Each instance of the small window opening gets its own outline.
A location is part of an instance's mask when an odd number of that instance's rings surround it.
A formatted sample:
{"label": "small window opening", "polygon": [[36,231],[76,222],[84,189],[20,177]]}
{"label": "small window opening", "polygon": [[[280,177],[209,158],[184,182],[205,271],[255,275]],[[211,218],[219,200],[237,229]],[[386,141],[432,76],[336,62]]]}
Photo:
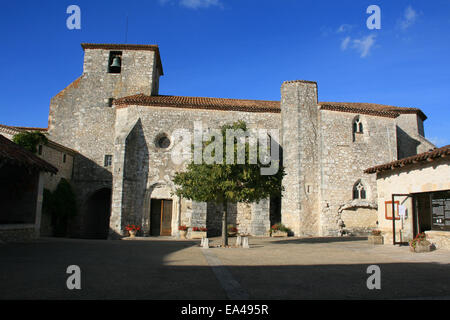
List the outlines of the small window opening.
{"label": "small window opening", "polygon": [[363,125],[359,118],[357,118],[354,120],[353,127],[353,133],[363,133]]}
{"label": "small window opening", "polygon": [[113,105],[114,98],[109,98],[108,101],[108,107],[112,107]]}
{"label": "small window opening", "polygon": [[66,154],[63,154],[63,163],[66,163]]}
{"label": "small window opening", "polygon": [[104,162],[104,166],[107,167],[111,166],[112,164],[112,155],[105,155]]}
{"label": "small window opening", "polygon": [[121,73],[122,59],[122,52],[118,51],[111,51],[109,56],[108,65],[108,73]]}
{"label": "small window opening", "polygon": [[38,148],[38,155],[42,155],[42,145],[39,145]]}
{"label": "small window opening", "polygon": [[359,182],[354,186],[353,191],[353,199],[366,199],[366,191],[364,187],[361,182]]}

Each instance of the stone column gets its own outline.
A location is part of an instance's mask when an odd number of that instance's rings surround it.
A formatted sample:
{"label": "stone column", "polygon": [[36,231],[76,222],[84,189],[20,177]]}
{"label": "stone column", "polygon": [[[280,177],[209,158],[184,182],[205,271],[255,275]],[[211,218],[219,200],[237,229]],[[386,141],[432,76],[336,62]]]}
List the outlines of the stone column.
{"label": "stone column", "polygon": [[313,235],[318,234],[318,160],[318,115],[317,86],[316,82],[298,80],[283,82],[281,89],[281,111],[283,159],[286,175],[283,180],[284,191],[282,201],[282,223],[291,229],[296,236]]}
{"label": "stone column", "polygon": [[258,236],[264,236],[270,228],[270,207],[269,209],[270,199],[264,199],[256,203],[252,203],[251,208],[252,215],[251,220],[251,235]]}

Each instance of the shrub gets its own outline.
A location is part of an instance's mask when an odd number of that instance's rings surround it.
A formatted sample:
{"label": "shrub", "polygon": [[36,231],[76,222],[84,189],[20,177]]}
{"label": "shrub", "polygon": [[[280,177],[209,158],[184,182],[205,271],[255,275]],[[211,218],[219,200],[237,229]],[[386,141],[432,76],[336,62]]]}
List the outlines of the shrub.
{"label": "shrub", "polygon": [[27,130],[26,132],[22,132],[15,135],[13,137],[12,141],[17,144],[32,152],[32,153],[36,153],[37,151],[37,145],[41,143],[43,144],[47,144],[48,140],[46,136],[42,133],[38,131],[28,132]]}
{"label": "shrub", "polygon": [[273,225],[270,230],[270,233],[276,232],[277,231],[291,233],[291,230],[281,223],[276,223],[278,224]]}

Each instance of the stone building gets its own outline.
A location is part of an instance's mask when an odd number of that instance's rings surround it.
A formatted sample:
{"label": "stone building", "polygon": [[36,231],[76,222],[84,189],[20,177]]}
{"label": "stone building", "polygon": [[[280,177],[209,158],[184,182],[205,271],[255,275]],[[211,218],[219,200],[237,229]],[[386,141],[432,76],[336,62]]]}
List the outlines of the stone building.
{"label": "stone building", "polygon": [[57,174],[57,168],[20,146],[12,142],[4,136],[0,134],[0,201],[1,205],[0,216],[0,241],[12,242],[33,239],[40,235],[43,192],[45,176],[47,174]]}
{"label": "stone building", "polygon": [[[410,241],[419,233],[425,232],[429,241],[434,243],[437,248],[450,248],[450,145],[444,147],[366,169],[365,173],[375,176],[377,180],[378,200],[378,214],[379,228],[382,232],[385,244],[401,243]],[[394,202],[394,215],[392,208]],[[395,239],[392,238],[395,233]]]}
{"label": "stone building", "polygon": [[283,182],[285,190],[282,199],[269,199],[251,204],[230,204],[229,223],[238,225],[240,232],[264,236],[272,223],[281,221],[299,236],[336,235],[346,233],[365,233],[377,227],[377,190],[376,177],[363,174],[364,169],[431,149],[433,145],[424,138],[423,121],[427,118],[420,109],[398,107],[368,103],[352,103],[318,102],[317,82],[305,81],[286,81],[281,85],[281,101],[247,100],[159,95],[159,78],[164,74],[158,45],[81,44],[84,51],[83,74],[51,100],[48,127],[49,137],[55,142],[78,151],[74,158],[72,182],[77,194],[80,214],[71,231],[73,236],[102,237],[124,234],[124,227],[130,223],[142,225],[144,235],[177,235],[179,225],[207,227],[211,235],[220,231],[220,208],[213,203],[198,203],[178,198],[172,194],[174,187],[172,180],[175,173],[184,167],[173,162],[170,155],[175,143],[172,133],[181,127],[193,132],[196,123],[202,123],[203,130],[220,128],[223,124],[244,120],[249,128],[277,129],[280,134],[277,143],[282,147],[282,160],[287,174]]}
{"label": "stone building", "polygon": [[[69,181],[72,179],[74,157],[78,153],[74,150],[59,144],[49,138],[47,144],[39,144],[37,147],[37,152],[36,156],[43,159],[57,169],[57,173],[51,172],[42,172],[43,188],[53,192],[62,178],[63,178]],[[0,124],[0,134],[11,141],[16,134],[27,131],[29,132],[38,131],[46,134],[48,129],[44,128],[18,127],[3,125]],[[50,216],[44,214],[41,216],[40,227],[40,236],[49,236],[53,234],[53,230]]]}

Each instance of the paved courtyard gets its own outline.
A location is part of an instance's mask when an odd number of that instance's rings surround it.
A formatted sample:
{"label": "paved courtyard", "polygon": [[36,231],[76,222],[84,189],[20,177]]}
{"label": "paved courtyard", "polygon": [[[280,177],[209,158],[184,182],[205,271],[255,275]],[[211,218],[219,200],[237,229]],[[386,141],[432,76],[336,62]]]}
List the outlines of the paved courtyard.
{"label": "paved courtyard", "polygon": [[[198,241],[179,241],[169,238],[160,237],[125,241],[110,241],[44,238],[30,243],[16,244],[0,244],[0,299],[387,299],[412,299],[417,298],[450,299],[450,251],[440,250],[428,253],[411,253],[407,247],[375,246],[368,244],[366,240],[354,238],[290,238],[284,239],[262,238],[250,238],[250,249],[236,248],[223,249],[219,248],[201,249]],[[66,286],[67,277],[66,270],[69,265],[78,265],[81,269],[81,290],[68,290]],[[378,265],[381,270],[381,290],[369,290],[366,285],[368,265]],[[220,244],[220,239],[213,238],[212,244]],[[231,237],[230,244],[236,241]]]}

